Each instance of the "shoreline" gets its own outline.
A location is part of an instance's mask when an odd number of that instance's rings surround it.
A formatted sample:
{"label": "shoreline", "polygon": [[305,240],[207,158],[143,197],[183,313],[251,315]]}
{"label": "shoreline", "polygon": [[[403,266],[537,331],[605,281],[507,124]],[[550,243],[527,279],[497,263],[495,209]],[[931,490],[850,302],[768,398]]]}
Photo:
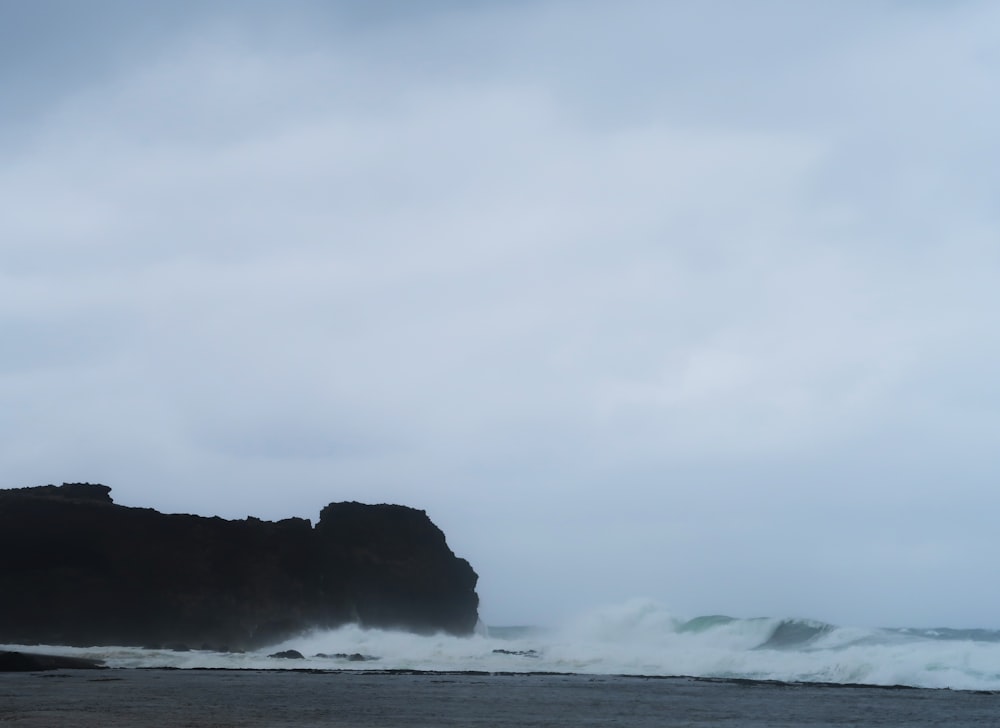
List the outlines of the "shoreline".
{"label": "shoreline", "polygon": [[782,725],[822,728],[852,724],[889,726],[969,728],[1000,723],[1000,700],[993,694],[935,689],[829,684],[786,683],[740,679],[650,676],[391,670],[352,670],[123,667],[95,671],[74,669],[0,673],[0,724],[12,723],[24,728],[128,728],[152,725],[183,728],[307,728],[323,726],[362,728],[437,728],[456,725],[465,728],[578,728],[582,725],[626,725],[632,728],[658,728],[672,724],[719,728],[761,728]]}
{"label": "shoreline", "polygon": [[893,684],[792,680],[783,680],[722,676],[668,675],[632,673],[594,673],[536,670],[447,670],[404,668],[374,668],[370,667],[344,668],[292,666],[286,668],[266,667],[211,667],[199,666],[185,667],[152,665],[131,667],[107,666],[102,660],[55,654],[0,650],[0,674],[11,672],[25,672],[34,673],[64,670],[149,671],[177,672],[307,674],[395,676],[512,677],[539,678],[551,677],[604,678],[632,679],[658,681],[687,681],[720,684],[764,687],[883,690],[888,691],[905,691],[909,690],[940,691],[986,695],[1000,695],[1000,690],[984,690]]}

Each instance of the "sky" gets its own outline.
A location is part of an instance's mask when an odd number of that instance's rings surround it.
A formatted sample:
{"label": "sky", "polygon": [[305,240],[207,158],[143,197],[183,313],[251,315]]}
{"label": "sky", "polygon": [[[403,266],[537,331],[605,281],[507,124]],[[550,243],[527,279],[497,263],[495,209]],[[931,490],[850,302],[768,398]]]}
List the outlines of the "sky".
{"label": "sky", "polygon": [[230,518],[311,517],[332,501],[393,502],[424,509],[479,574],[480,614],[488,624],[556,624],[584,610],[642,597],[681,615],[798,616],[857,626],[1000,627],[999,532],[1000,312],[1000,5],[990,2],[792,0],[429,2],[0,0],[0,487],[95,481],[112,486],[116,503]]}

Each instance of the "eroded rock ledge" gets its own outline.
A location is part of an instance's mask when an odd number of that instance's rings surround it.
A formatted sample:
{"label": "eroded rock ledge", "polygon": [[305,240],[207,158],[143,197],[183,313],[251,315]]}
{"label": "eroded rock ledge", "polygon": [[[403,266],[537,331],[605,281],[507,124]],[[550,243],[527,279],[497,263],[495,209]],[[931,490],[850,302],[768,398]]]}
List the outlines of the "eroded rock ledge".
{"label": "eroded rock ledge", "polygon": [[217,649],[246,649],[270,644],[312,627],[335,627],[349,623],[422,632],[471,633],[477,621],[476,575],[468,562],[452,554],[442,533],[423,511],[397,505],[331,504],[324,508],[315,527],[306,519],[295,518],[272,522],[256,519],[228,520],[114,505],[108,486],[77,483],[0,491],[0,644],[26,644],[176,646]]}

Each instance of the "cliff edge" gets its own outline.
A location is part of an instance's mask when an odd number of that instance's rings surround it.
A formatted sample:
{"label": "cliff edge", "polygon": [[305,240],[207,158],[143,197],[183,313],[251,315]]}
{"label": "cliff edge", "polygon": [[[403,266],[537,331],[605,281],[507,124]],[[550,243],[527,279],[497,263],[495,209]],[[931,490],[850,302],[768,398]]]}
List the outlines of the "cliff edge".
{"label": "cliff edge", "polygon": [[478,618],[477,575],[466,560],[456,557],[424,511],[402,506],[332,503],[323,509],[317,526],[298,518],[270,522],[253,518],[229,520],[115,505],[107,485],[79,484],[0,490],[0,644],[180,646],[226,650],[265,646],[312,627],[331,628],[349,623],[422,632],[472,633]]}

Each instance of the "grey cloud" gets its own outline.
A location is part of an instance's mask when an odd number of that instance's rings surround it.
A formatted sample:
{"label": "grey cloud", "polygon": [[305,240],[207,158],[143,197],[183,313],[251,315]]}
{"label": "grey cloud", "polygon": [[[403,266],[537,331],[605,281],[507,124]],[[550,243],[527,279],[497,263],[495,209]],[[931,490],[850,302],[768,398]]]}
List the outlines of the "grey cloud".
{"label": "grey cloud", "polygon": [[[711,7],[637,2],[609,8],[598,3],[379,5],[173,5],[163,27],[100,3],[78,29],[80,48],[102,42],[105,27],[155,38],[80,64],[79,76],[25,64],[47,97],[18,94],[33,110],[31,130],[5,120],[7,164],[0,170],[0,250],[4,338],[13,342],[0,366],[5,471],[18,485],[76,479],[109,482],[121,502],[236,517],[306,515],[332,499],[402,501],[427,509],[482,574],[484,617],[495,622],[551,620],[587,603],[650,594],[679,612],[799,613],[835,621],[988,623],[993,588],[968,574],[992,538],[984,523],[952,506],[938,519],[934,506],[955,494],[978,515],[997,505],[989,482],[994,393],[995,213],[986,203],[996,107],[980,86],[991,67],[988,4],[934,7],[718,3]],[[960,606],[935,597],[922,575],[970,595]],[[919,50],[930,37],[946,52],[943,70]],[[42,20],[50,45],[68,29]]]}

